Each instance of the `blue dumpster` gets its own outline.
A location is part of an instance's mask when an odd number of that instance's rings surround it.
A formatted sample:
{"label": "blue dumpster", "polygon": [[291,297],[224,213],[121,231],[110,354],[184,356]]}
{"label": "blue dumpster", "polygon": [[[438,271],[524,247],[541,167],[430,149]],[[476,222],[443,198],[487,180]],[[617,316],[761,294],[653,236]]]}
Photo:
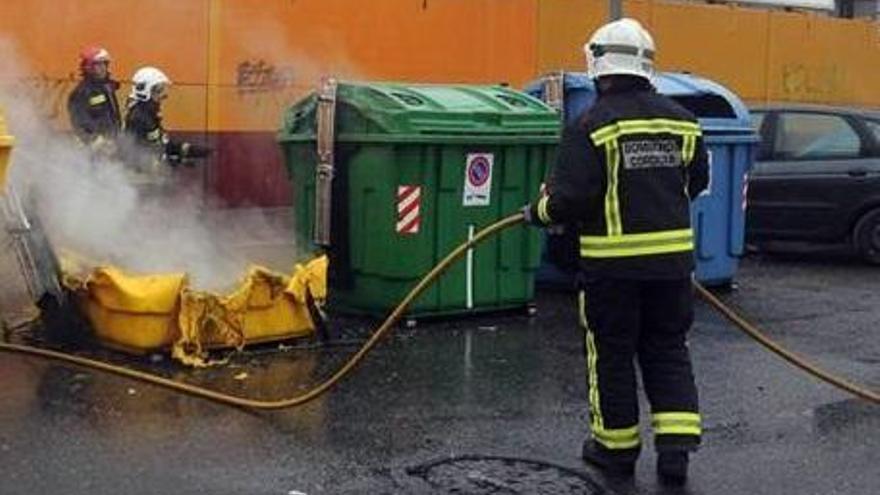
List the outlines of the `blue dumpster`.
{"label": "blue dumpster", "polygon": [[[659,73],[654,82],[659,92],[672,98],[696,115],[702,127],[710,161],[710,183],[708,189],[693,203],[692,220],[696,236],[696,279],[702,283],[711,286],[725,286],[732,283],[744,245],[745,193],[748,172],[754,160],[758,139],[752,128],[748,109],[737,96],[718,83],[688,73]],[[546,77],[526,88],[526,92],[561,110],[565,122],[571,122],[595,101],[596,93],[592,80],[585,73],[558,73]],[[577,257],[577,241],[573,233],[559,234],[547,234],[541,266],[536,276],[536,282],[543,287],[568,288],[573,286],[574,263]]]}

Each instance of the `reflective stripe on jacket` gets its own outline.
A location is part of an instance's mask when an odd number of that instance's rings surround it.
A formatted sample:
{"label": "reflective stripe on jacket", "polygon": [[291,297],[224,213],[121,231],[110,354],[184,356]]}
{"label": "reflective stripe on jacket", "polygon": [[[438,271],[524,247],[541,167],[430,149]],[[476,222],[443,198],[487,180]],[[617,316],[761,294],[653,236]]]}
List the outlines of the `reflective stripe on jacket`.
{"label": "reflective stripe on jacket", "polygon": [[121,127],[121,118],[117,99],[115,93],[118,89],[119,83],[110,79],[100,81],[87,78],[79,82],[69,96],[67,104],[72,129],[79,139],[86,143],[90,142],[99,137],[112,138],[116,136]]}
{"label": "reflective stripe on jacket", "polygon": [[658,94],[645,83],[634,82],[623,87],[601,94],[594,105],[576,123],[566,128],[560,147],[559,157],[548,179],[547,193],[534,206],[533,216],[545,224],[564,223],[576,229],[580,238],[580,253],[583,267],[625,277],[666,278],[688,276],[693,267],[694,238],[690,223],[690,200],[706,187],[708,180],[708,163],[700,127],[692,114],[669,98]]}

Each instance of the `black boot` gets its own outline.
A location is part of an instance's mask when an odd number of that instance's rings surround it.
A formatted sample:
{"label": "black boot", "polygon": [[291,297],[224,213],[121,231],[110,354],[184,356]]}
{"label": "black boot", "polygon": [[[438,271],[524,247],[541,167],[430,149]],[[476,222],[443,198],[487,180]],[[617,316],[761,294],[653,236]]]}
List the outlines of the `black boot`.
{"label": "black boot", "polygon": [[657,472],[662,484],[675,485],[679,486],[685,484],[687,478],[689,459],[689,455],[687,451],[670,451],[668,452],[662,452],[658,453],[657,462]]}
{"label": "black boot", "polygon": [[603,471],[607,475],[618,478],[627,478],[633,476],[635,468],[635,463],[639,453],[639,449],[628,449],[619,452],[608,449],[599,444],[589,437],[583,442],[582,453],[582,458],[587,462]]}

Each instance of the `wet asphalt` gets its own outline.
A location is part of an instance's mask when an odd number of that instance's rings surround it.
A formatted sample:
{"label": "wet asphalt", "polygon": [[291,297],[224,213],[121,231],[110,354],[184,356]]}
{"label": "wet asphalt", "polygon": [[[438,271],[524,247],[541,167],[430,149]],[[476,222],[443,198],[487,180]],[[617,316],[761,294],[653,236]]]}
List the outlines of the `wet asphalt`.
{"label": "wet asphalt", "polygon": [[[654,473],[654,451],[647,440],[633,481],[609,480],[579,460],[580,444],[587,433],[585,367],[572,294],[545,292],[538,297],[539,314],[532,318],[519,313],[420,323],[415,329],[402,329],[376,349],[361,367],[330,393],[302,407],[278,412],[255,412],[224,406],[118,377],[19,355],[0,354],[0,494],[213,494],[591,494],[880,494],[880,406],[868,404],[803,374],[754,343],[701,303],[690,342],[700,389],[704,426],[704,446],[692,459],[690,483],[682,490],[659,486]],[[738,290],[720,295],[780,342],[824,368],[876,391],[880,390],[880,267],[868,267],[846,256],[812,255],[751,255],[743,263],[737,277]],[[160,356],[133,358],[79,344],[67,349],[243,396],[268,399],[296,395],[329,374],[354,352],[371,325],[365,320],[336,318],[331,322],[340,339],[338,344],[317,349],[306,342],[257,348],[231,357],[228,366],[196,371],[179,368]],[[14,334],[10,337],[56,347],[36,331],[35,336]]]}

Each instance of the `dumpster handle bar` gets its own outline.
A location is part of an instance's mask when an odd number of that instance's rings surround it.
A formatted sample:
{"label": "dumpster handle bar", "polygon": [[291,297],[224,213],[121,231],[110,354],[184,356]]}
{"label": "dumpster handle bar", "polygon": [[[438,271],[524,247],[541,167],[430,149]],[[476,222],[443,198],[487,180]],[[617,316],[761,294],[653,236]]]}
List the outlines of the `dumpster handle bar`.
{"label": "dumpster handle bar", "polygon": [[[257,400],[240,397],[103,362],[61,352],[35,347],[0,342],[0,351],[20,353],[61,361],[84,367],[105,371],[230,406],[262,410],[276,410],[299,406],[317,398],[332,388],[354,369],[402,317],[408,306],[442,274],[471,249],[486,239],[508,228],[521,224],[524,218],[521,212],[504,218],[479,231],[470,239],[458,246],[442,260],[411,290],[358,351],[329,378],[306,392],[294,397],[275,400]],[[703,299],[741,330],[762,345],[785,360],[813,376],[866,401],[880,405],[880,394],[859,386],[816,367],[767,337],[756,327],[740,316],[694,280],[695,290]]]}

